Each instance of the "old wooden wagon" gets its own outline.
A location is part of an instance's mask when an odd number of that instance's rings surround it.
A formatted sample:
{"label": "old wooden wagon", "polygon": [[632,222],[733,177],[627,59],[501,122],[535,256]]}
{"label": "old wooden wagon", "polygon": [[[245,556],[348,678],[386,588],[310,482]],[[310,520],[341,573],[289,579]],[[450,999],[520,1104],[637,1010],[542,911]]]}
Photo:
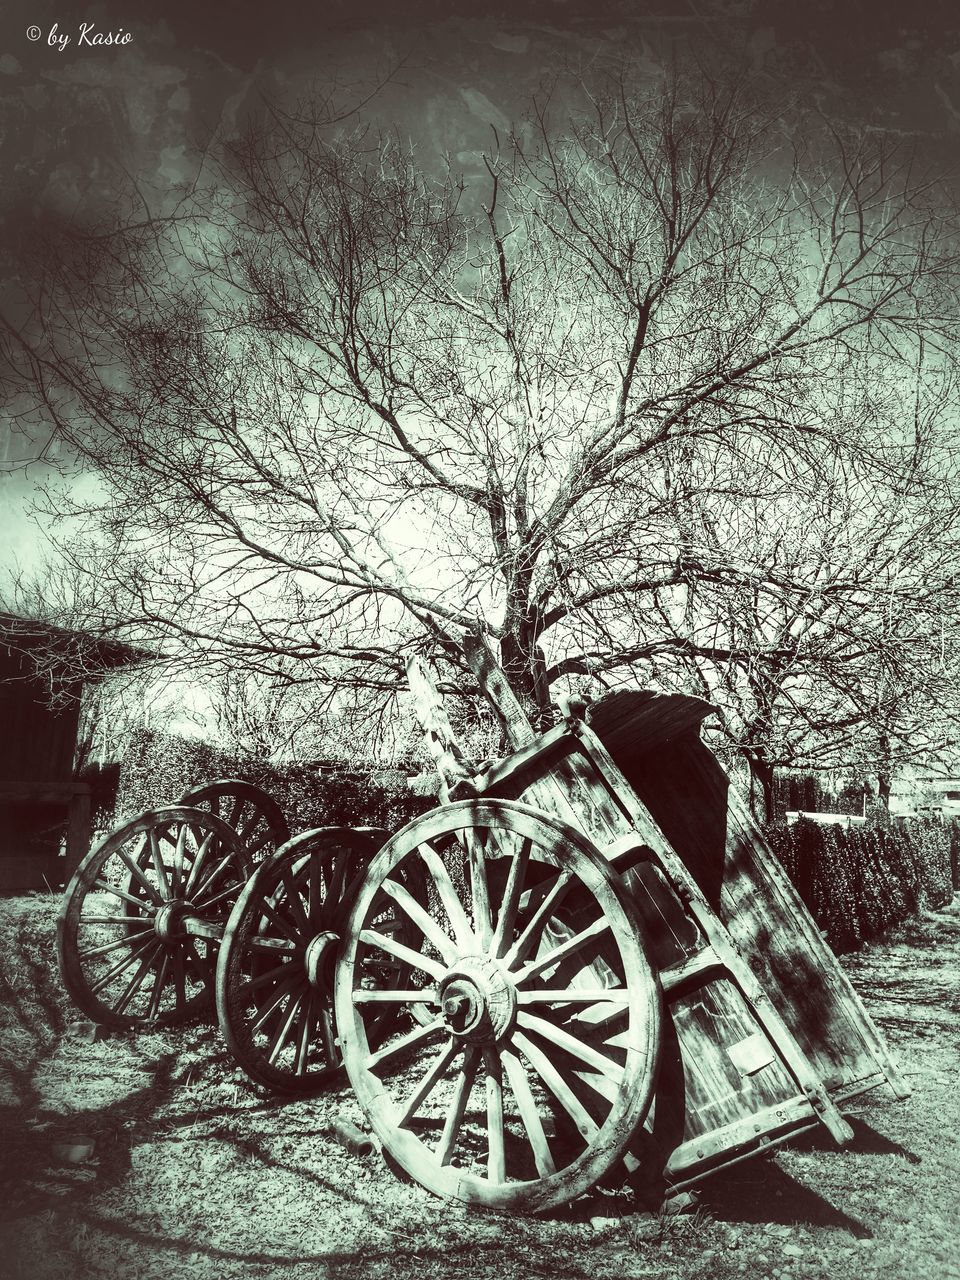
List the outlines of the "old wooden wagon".
{"label": "old wooden wagon", "polygon": [[183,1016],[211,985],[214,954],[218,1012],[229,1045],[251,1075],[265,1085],[291,1090],[322,1081],[342,1063],[386,1156],[440,1195],[513,1211],[541,1211],[579,1195],[601,1180],[627,1175],[653,1201],[817,1124],[842,1144],[852,1135],[840,1111],[847,1100],[885,1081],[901,1098],[907,1092],[880,1038],[828,947],[698,731],[709,706],[695,699],[636,692],[613,696],[535,736],[483,643],[473,640],[467,654],[514,750],[507,758],[474,772],[459,756],[441,703],[423,666],[410,671],[417,702],[445,784],[447,801],[383,842],[383,833],[324,829],[290,840],[255,869],[225,818],[183,806],[140,819],[106,855],[91,852],[66,900],[60,937],[65,979],[83,1008],[123,1024]]}

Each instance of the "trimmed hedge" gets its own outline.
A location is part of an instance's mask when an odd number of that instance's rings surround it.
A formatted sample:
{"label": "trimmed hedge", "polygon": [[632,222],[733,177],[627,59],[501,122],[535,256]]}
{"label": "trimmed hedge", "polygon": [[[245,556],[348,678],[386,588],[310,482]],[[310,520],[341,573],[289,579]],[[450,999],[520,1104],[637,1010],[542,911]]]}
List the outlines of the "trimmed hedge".
{"label": "trimmed hedge", "polygon": [[319,773],[314,766],[290,765],[279,768],[261,760],[234,758],[202,742],[143,730],[131,742],[121,767],[116,805],[106,828],[148,809],[173,802],[190,786],[220,778],[236,778],[251,782],[268,792],[279,803],[293,834],[323,825],[378,826],[392,833],[435,803],[435,799],[411,792],[404,772],[385,769],[370,773],[348,770]]}
{"label": "trimmed hedge", "polygon": [[[960,823],[925,819],[896,824],[876,822],[855,827],[823,826],[802,818],[794,825],[774,824],[767,828],[768,839],[835,952],[851,951],[922,908],[943,906],[960,886]],[[117,799],[112,815],[105,809],[99,819],[105,830],[142,811],[175,801],[188,786],[224,777],[240,778],[262,787],[278,801],[293,834],[322,825],[375,826],[392,833],[436,803],[434,797],[411,791],[405,774],[398,770],[317,772],[316,768],[300,765],[276,767],[264,761],[233,758],[204,743],[143,730],[131,742],[120,771]]]}
{"label": "trimmed hedge", "polygon": [[790,826],[777,824],[767,829],[767,837],[820,928],[824,930],[835,953],[853,950],[924,907],[935,908],[947,904],[960,884],[960,824],[932,819],[918,819],[895,824],[879,822],[849,827],[825,826],[802,818]]}

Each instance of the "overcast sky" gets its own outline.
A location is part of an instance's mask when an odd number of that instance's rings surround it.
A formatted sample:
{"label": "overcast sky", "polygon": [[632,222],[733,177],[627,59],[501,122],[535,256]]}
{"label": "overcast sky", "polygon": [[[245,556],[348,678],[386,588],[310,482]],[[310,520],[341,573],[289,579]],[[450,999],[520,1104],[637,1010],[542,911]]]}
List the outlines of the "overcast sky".
{"label": "overcast sky", "polygon": [[[777,82],[807,81],[828,101],[893,131],[919,131],[949,158],[960,140],[960,10],[954,3],[832,3],[828,0],[658,0],[516,0],[498,5],[449,0],[317,0],[313,3],[128,0],[84,5],[74,0],[5,0],[0,23],[0,297],[12,306],[19,253],[41,217],[86,224],[108,207],[122,169],[160,202],[193,178],[199,153],[215,131],[229,132],[264,93],[292,93],[314,81],[346,87],[372,83],[394,68],[394,80],[377,99],[379,112],[429,147],[447,152],[470,179],[494,126],[502,131],[513,123],[545,71],[562,58],[605,59],[631,48],[642,72],[670,39],[731,52]],[[0,530],[5,558],[35,559],[40,540],[24,514],[43,467],[23,468],[30,446],[0,422]]]}

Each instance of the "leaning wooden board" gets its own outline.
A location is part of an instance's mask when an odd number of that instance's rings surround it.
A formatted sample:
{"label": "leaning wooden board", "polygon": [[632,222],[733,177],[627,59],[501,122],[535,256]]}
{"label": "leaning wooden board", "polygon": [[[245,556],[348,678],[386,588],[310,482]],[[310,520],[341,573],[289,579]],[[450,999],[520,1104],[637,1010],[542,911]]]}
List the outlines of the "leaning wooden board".
{"label": "leaning wooden board", "polygon": [[900,1097],[907,1093],[876,1030],[752,819],[736,798],[720,765],[699,738],[699,724],[710,707],[696,699],[638,695],[626,704],[599,704],[589,725],[573,722],[536,739],[486,652],[474,648],[472,664],[518,752],[479,781],[484,793],[525,800],[582,830],[616,864],[630,886],[659,970],[671,1018],[655,1104],[634,1145],[634,1165],[653,1181],[661,1173],[672,1186],[683,1185],[822,1120],[840,1143],[851,1136],[836,1104],[886,1080]]}

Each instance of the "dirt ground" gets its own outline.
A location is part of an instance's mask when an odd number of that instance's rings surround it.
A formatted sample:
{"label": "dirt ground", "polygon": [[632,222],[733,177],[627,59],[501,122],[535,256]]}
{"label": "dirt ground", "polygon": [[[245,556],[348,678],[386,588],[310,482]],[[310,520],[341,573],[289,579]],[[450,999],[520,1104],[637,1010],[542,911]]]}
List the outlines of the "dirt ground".
{"label": "dirt ground", "polygon": [[627,1191],[597,1192],[547,1219],[511,1219],[447,1204],[396,1178],[377,1155],[359,1159],[332,1140],[329,1127],[339,1114],[360,1118],[347,1086],[308,1101],[285,1101],[259,1093],[229,1060],[212,1025],[141,1035],[115,1034],[92,1043],[69,1032],[73,1014],[59,987],[53,945],[56,900],[38,897],[0,901],[0,1277],[12,1280],[269,1278],[276,1280],[376,1277],[618,1277],[809,1280],[960,1280],[960,895],[950,906],[843,961],[915,1091],[905,1103],[877,1091],[853,1104],[854,1143],[840,1152],[825,1133],[712,1177],[693,1212],[656,1216],[640,1212]]}

